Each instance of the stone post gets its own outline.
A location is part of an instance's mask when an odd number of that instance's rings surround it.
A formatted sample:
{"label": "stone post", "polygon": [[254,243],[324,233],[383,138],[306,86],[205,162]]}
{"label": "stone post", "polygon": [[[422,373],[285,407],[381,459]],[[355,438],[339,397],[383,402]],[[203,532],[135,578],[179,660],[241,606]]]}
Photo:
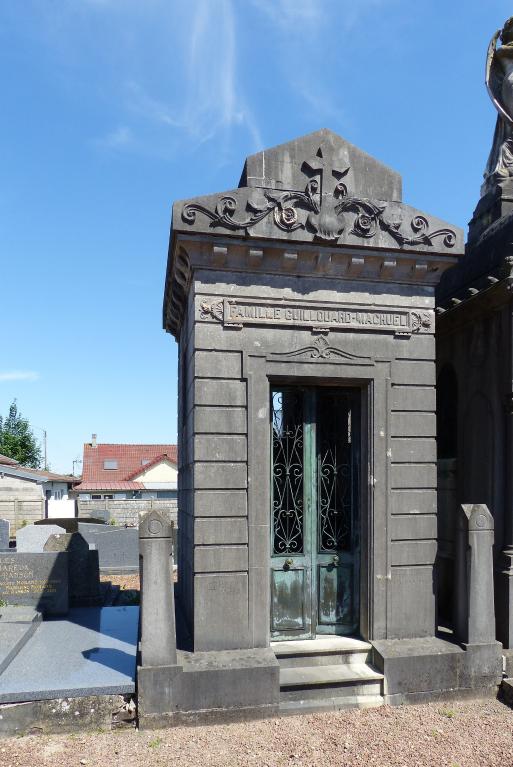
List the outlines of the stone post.
{"label": "stone post", "polygon": [[463,504],[459,511],[456,535],[456,580],[455,603],[455,628],[457,639],[466,645],[495,643],[495,626],[493,562],[494,519],[485,504]]}
{"label": "stone post", "polygon": [[151,511],[140,520],[139,537],[141,564],[141,666],[149,667],[175,665],[177,663],[174,599],[172,576],[172,533],[171,526],[163,516],[156,511]]}

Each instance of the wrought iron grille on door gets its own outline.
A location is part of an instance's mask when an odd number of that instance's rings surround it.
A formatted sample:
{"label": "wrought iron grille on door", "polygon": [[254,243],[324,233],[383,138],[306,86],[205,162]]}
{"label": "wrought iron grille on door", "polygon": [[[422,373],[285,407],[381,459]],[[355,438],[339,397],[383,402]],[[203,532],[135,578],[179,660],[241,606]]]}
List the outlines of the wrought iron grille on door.
{"label": "wrought iron grille on door", "polygon": [[275,638],[292,638],[312,636],[317,633],[355,633],[358,629],[359,474],[360,454],[360,390],[344,388],[276,386],[271,391],[272,433],[271,462],[271,572],[272,598],[271,631]]}

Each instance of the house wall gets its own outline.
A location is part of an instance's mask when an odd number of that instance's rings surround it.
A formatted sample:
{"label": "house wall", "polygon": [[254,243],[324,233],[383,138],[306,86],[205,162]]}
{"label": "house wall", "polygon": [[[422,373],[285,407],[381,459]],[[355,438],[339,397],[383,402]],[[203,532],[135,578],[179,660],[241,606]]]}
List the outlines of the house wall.
{"label": "house wall", "polygon": [[143,483],[150,482],[157,482],[176,483],[178,474],[177,468],[167,461],[158,464],[143,472],[132,480],[134,481]]}
{"label": "house wall", "polygon": [[[432,287],[278,276],[197,271],[189,294],[187,317],[180,335],[179,418],[179,513],[181,569],[179,588],[184,610],[193,629],[195,651],[263,647],[269,644],[270,540],[269,455],[269,382],[273,378],[336,384],[358,383],[367,396],[369,452],[366,508],[362,511],[365,571],[362,575],[362,636],[373,639],[433,636],[435,629],[435,604],[433,570],[436,548],[436,485],[434,300]],[[363,305],[388,311],[417,309],[430,313],[430,331],[404,336],[381,332],[330,331],[329,345],[340,352],[324,356],[310,351],[318,336],[306,328],[269,325],[230,327],[201,311],[201,305],[223,297],[286,300],[316,304]]]}
{"label": "house wall", "polygon": [[44,518],[45,512],[45,503],[41,484],[22,478],[10,476],[5,473],[0,475],[0,518],[7,519],[11,524],[11,533],[24,522],[31,523],[38,519]]}

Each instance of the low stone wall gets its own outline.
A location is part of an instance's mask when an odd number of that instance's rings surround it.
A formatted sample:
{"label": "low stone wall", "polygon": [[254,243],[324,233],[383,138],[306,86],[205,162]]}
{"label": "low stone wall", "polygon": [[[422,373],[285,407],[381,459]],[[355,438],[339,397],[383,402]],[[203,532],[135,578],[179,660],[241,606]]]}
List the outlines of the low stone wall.
{"label": "low stone wall", "polygon": [[45,517],[45,503],[44,499],[39,500],[35,499],[24,500],[12,499],[8,500],[0,499],[0,518],[9,521],[10,525],[10,532],[11,536],[15,535],[17,529],[25,526]]}
{"label": "low stone wall", "polygon": [[177,500],[158,500],[153,499],[141,500],[78,500],[77,502],[79,517],[95,517],[119,525],[128,525],[138,526],[140,517],[151,510],[155,510],[162,514],[177,528]]}

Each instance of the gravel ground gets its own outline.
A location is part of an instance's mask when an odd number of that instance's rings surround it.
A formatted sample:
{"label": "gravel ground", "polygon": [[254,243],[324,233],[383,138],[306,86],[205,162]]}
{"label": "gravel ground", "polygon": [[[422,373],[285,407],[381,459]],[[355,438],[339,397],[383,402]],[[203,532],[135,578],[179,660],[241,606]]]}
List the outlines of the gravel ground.
{"label": "gravel ground", "polygon": [[100,581],[105,582],[110,582],[114,585],[118,585],[122,589],[139,590],[140,586],[139,581],[139,574],[133,575],[122,575],[118,576],[112,575],[100,575]]}
{"label": "gravel ground", "polygon": [[497,701],[398,707],[284,718],[238,724],[178,728],[148,732],[131,730],[68,736],[38,736],[0,740],[0,766],[5,767],[36,767],[40,765],[107,767],[134,765],[182,765],[186,767],[325,767],[463,767],[511,767],[513,763],[513,711]]}

